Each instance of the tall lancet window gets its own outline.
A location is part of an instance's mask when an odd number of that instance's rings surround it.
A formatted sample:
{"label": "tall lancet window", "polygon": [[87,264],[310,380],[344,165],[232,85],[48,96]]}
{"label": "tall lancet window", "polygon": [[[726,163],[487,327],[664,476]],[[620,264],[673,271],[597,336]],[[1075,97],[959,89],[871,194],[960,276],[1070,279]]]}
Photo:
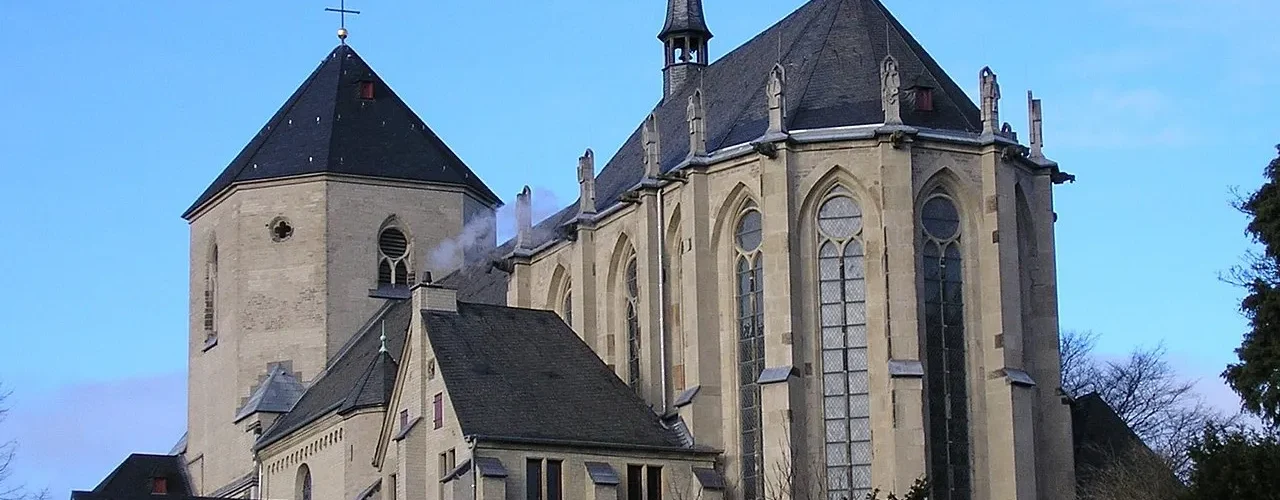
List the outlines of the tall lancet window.
{"label": "tall lancet window", "polygon": [[378,287],[406,287],[410,285],[411,276],[410,267],[410,243],[408,238],[402,230],[396,227],[387,227],[380,232],[378,240],[379,259],[378,266]]}
{"label": "tall lancet window", "polygon": [[953,199],[938,191],[928,199],[922,208],[922,260],[924,327],[923,339],[928,430],[929,477],[933,484],[934,498],[941,500],[966,500],[970,498],[970,448],[963,299],[961,229],[959,214]]}
{"label": "tall lancet window", "polygon": [[817,213],[819,286],[825,437],[825,458],[828,498],[863,498],[871,491],[871,441],[868,370],[864,249],[862,238],[862,212],[847,189],[836,187],[828,195]]}
{"label": "tall lancet window", "polygon": [[211,247],[207,264],[204,297],[204,306],[203,323],[205,334],[205,342],[209,343],[216,339],[217,309],[218,281],[218,248],[216,244]]}
{"label": "tall lancet window", "polygon": [[762,227],[762,215],[753,203],[747,203],[740,214],[735,234],[735,261],[736,287],[735,302],[738,321],[738,348],[739,388],[743,498],[759,498],[763,493],[763,476],[765,465],[763,461],[762,404],[758,379],[765,367],[765,347],[763,318]]}
{"label": "tall lancet window", "polygon": [[640,339],[641,335],[639,317],[639,301],[640,293],[637,272],[637,265],[636,256],[634,251],[628,258],[625,270],[626,308],[627,364],[627,377],[628,383],[634,390],[639,391],[641,379],[640,374],[641,365],[640,360]]}
{"label": "tall lancet window", "polygon": [[560,307],[562,317],[565,323],[572,327],[573,323],[572,312],[572,287],[571,283],[566,277],[566,283],[563,288],[562,297]]}

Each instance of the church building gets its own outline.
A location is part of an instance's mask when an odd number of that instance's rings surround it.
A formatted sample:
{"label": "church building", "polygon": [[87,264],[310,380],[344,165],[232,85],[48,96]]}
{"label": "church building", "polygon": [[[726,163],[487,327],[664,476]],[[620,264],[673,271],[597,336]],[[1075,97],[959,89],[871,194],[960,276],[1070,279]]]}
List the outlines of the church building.
{"label": "church building", "polygon": [[[904,493],[923,478],[934,500],[1074,499],[1071,413],[1060,392],[1053,187],[1073,178],[1044,155],[1039,101],[1028,94],[1027,144],[1000,118],[1001,84],[989,67],[951,78],[878,0],[812,0],[744,44],[712,60],[714,18],[700,0],[671,0],[654,49],[663,51],[662,100],[602,166],[590,149],[576,160],[580,199],[544,220],[532,221],[530,189],[515,195],[516,237],[497,242],[498,195],[415,114],[344,38],[183,215],[190,226],[189,404],[187,434],[169,456],[133,455],[94,492],[76,492],[74,498],[129,498],[114,487],[189,498],[312,500],[658,500],[863,499],[872,491]],[[963,89],[978,88],[976,105]]]}

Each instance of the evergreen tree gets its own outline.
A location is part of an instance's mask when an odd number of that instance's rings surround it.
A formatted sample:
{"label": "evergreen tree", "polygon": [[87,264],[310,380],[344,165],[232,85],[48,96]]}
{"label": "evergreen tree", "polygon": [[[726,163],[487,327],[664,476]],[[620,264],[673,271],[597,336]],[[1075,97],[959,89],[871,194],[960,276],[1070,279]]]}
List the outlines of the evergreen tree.
{"label": "evergreen tree", "polygon": [[1246,287],[1248,294],[1242,302],[1242,309],[1249,321],[1251,328],[1236,351],[1240,361],[1228,366],[1223,376],[1231,387],[1240,395],[1247,410],[1258,415],[1266,422],[1272,425],[1280,424],[1280,157],[1276,157],[1265,169],[1265,183],[1255,192],[1240,203],[1238,208],[1251,217],[1246,231],[1263,249],[1261,254],[1253,254],[1249,267],[1238,270],[1236,277],[1239,283]]}
{"label": "evergreen tree", "polygon": [[1233,429],[1211,425],[1206,427],[1202,436],[1190,447],[1189,454],[1195,465],[1190,477],[1190,483],[1184,500],[1217,500],[1224,499],[1247,500],[1280,500],[1280,436],[1275,432],[1256,432],[1243,429]]}

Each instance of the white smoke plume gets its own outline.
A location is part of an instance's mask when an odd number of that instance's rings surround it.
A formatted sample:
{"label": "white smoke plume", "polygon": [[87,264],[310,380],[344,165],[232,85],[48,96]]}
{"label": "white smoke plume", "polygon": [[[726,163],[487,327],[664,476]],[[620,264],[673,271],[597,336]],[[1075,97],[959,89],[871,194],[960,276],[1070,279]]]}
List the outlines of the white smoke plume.
{"label": "white smoke plume", "polygon": [[[499,208],[495,214],[485,213],[467,222],[459,234],[443,241],[428,252],[428,270],[438,279],[451,271],[459,268],[470,260],[482,256],[498,244],[514,237],[516,230],[515,203],[509,203]],[[564,208],[555,192],[545,188],[531,186],[532,200],[531,210],[534,225]],[[546,235],[534,234],[534,240],[539,241]]]}

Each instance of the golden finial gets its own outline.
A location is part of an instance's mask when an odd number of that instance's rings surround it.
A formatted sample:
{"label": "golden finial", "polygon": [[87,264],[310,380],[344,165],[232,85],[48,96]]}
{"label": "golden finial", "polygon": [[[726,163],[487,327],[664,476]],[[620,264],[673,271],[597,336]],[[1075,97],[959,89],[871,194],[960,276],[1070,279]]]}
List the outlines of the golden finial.
{"label": "golden finial", "polygon": [[325,11],[330,12],[335,12],[340,14],[340,27],[337,32],[337,36],[344,45],[349,33],[345,26],[345,18],[347,14],[359,15],[360,11],[345,9],[345,0],[341,0],[339,8],[325,8]]}

